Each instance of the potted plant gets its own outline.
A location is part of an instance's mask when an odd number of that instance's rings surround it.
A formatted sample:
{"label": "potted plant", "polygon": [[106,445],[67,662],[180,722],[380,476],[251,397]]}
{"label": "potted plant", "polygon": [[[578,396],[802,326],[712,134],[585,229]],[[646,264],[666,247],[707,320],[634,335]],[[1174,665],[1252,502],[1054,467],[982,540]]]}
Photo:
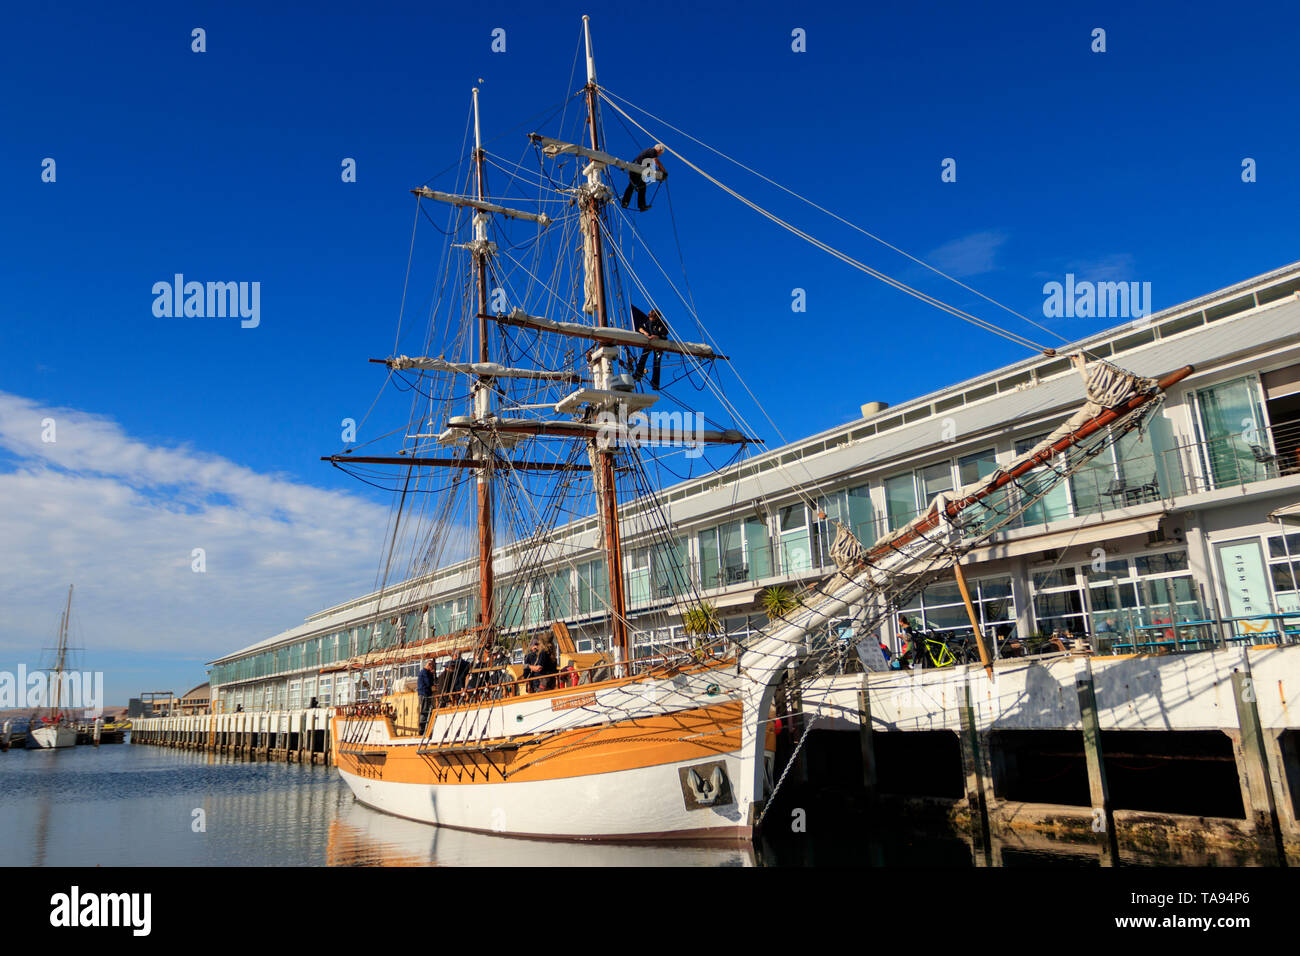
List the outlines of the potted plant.
{"label": "potted plant", "polygon": [[686,610],[683,616],[683,627],[687,634],[699,637],[705,636],[719,631],[720,627],[717,610],[711,603],[702,601]]}
{"label": "potted plant", "polygon": [[799,603],[798,599],[792,590],[783,586],[775,585],[765,588],[761,593],[759,599],[760,604],[769,619],[781,618],[793,610]]}

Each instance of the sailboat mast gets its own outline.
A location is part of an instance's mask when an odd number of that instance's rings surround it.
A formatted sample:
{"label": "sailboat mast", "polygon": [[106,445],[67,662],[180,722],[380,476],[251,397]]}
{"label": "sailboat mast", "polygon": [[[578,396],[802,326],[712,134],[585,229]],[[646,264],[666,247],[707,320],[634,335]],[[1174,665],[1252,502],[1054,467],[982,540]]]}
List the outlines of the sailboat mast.
{"label": "sailboat mast", "polygon": [[70,584],[65,610],[61,618],[59,639],[57,650],[55,676],[55,688],[50,703],[50,717],[54,718],[58,712],[59,701],[61,697],[62,678],[64,669],[67,643],[67,633],[70,616],[70,605],[74,586]]}
{"label": "sailboat mast", "polygon": [[[598,474],[600,506],[604,534],[612,619],[611,642],[616,651],[616,659],[629,660],[625,593],[622,569],[614,456],[614,450],[606,448],[598,451]],[[592,243],[597,325],[603,328],[609,326],[605,288],[603,254],[599,215],[602,200],[599,193],[593,188],[587,210]],[[597,91],[595,66],[588,16],[583,16],[587,73],[586,96],[591,147],[595,151],[601,150],[596,113]],[[608,388],[612,370],[612,349],[598,347],[595,374],[599,387]],[[594,163],[588,166],[588,185],[597,186],[600,172]]]}
{"label": "sailboat mast", "polygon": [[[481,643],[490,643],[494,609],[494,588],[492,510],[492,474],[493,458],[490,447],[476,449],[483,462],[476,481],[476,493],[478,509],[478,531]],[[478,302],[478,362],[490,362],[487,326],[487,213],[480,210],[474,213],[474,241]],[[481,202],[485,200],[485,153],[481,145],[478,103],[478,88],[472,90],[475,144],[476,198]],[[474,391],[475,418],[481,422],[491,415],[492,377],[487,375],[480,375]]]}

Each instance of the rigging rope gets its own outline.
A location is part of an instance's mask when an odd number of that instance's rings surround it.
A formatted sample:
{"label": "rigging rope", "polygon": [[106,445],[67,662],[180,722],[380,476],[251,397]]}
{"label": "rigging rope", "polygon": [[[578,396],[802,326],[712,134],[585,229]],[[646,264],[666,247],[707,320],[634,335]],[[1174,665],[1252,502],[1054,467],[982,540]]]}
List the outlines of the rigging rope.
{"label": "rigging rope", "polygon": [[[1055,354],[1053,350],[1017,333],[1012,332],[901,282],[820,240],[750,200],[693,163],[675,149],[665,144],[665,149],[684,164],[713,184],[772,222],[832,256],[886,284],[940,310],[1019,345],[1048,354]],[[648,136],[655,136],[607,97],[606,102]]]}

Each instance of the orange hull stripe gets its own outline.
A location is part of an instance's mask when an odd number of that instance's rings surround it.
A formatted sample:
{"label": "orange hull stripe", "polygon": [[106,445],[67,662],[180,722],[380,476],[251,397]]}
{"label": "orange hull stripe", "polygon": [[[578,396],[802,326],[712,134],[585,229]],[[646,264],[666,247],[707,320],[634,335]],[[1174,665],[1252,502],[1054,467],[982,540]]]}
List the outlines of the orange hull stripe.
{"label": "orange hull stripe", "polygon": [[713,759],[740,749],[742,704],[732,701],[676,713],[579,728],[515,741],[518,749],[477,752],[419,754],[415,745],[365,746],[365,756],[335,750],[336,766],[349,773],[391,782],[426,784],[462,784],[541,781],[594,775],[697,759]]}

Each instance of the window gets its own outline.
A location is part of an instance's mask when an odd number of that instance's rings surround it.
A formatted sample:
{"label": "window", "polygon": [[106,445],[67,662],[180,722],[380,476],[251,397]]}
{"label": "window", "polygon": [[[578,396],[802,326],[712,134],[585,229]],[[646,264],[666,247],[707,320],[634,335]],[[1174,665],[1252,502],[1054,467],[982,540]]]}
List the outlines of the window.
{"label": "window", "polygon": [[874,517],[869,495],[869,486],[863,485],[837,492],[821,500],[820,507],[827,517],[819,522],[819,566],[827,566],[833,564],[830,551],[838,531],[838,523],[844,524],[865,547],[870,547],[875,541]]}
{"label": "window", "polygon": [[688,581],[685,542],[679,538],[670,543],[658,545],[652,551],[652,567],[655,598],[664,598],[685,593],[689,589]]}
{"label": "window", "polygon": [[1261,476],[1259,456],[1268,456],[1270,443],[1264,428],[1255,379],[1250,376],[1196,391],[1196,401],[1203,444],[1202,461],[1213,487],[1253,480]]}
{"label": "window", "polygon": [[813,531],[810,526],[808,509],[802,502],[784,507],[779,510],[779,534],[782,571],[787,574],[795,574],[811,570],[814,566],[813,553]]}
{"label": "window", "polygon": [[741,520],[733,521],[717,527],[706,529],[697,535],[700,552],[701,588],[705,589],[770,576],[772,564],[766,522],[754,515]]}
{"label": "window", "polygon": [[904,526],[914,518],[917,512],[913,474],[907,474],[886,478],[884,482],[887,512],[890,530],[896,530]]}
{"label": "window", "polygon": [[[1061,461],[1059,457],[1017,479],[1022,503],[1030,502],[1020,516],[1021,525],[1045,523],[1070,515],[1070,505],[1066,483],[1060,480]],[[1015,448],[1016,459],[1028,452],[1047,436],[1044,434],[1017,442]]]}
{"label": "window", "polygon": [[431,609],[431,627],[436,635],[446,635],[463,630],[467,627],[469,604],[469,596],[462,596],[438,604]]}
{"label": "window", "polygon": [[1089,631],[1103,647],[1107,640],[1135,638],[1140,642],[1158,639],[1163,632],[1158,625],[1204,620],[1194,580],[1189,571],[1187,554],[1185,549],[1158,554],[1119,558],[1085,568],[1091,614]]}
{"label": "window", "polygon": [[936,495],[953,490],[953,465],[951,459],[927,466],[919,470],[885,479],[886,501],[890,530],[896,530],[906,525],[926,508]]}
{"label": "window", "polygon": [[572,616],[572,602],[570,572],[567,567],[553,573],[547,578],[546,593],[546,612],[552,620],[562,620]]}
{"label": "window", "polygon": [[601,558],[581,564],[578,570],[578,594],[579,600],[578,613],[583,615],[606,611],[608,604],[608,580],[605,560]]}
{"label": "window", "polygon": [[[924,631],[934,632],[936,637],[963,637],[971,634],[970,618],[955,581],[933,583],[911,600],[900,612],[908,617]],[[986,639],[992,641],[994,635],[1004,628],[1014,628],[1016,616],[1009,575],[983,579],[968,579],[971,599]]]}
{"label": "window", "polygon": [[651,600],[651,561],[649,548],[639,548],[624,554],[624,571],[628,606],[644,605]]}
{"label": "window", "polygon": [[958,459],[958,479],[960,486],[964,487],[981,479],[986,478],[996,470],[995,450],[990,448],[963,457]]}
{"label": "window", "polygon": [[1085,620],[1082,588],[1074,567],[1070,566],[1031,574],[1032,606],[1038,633],[1042,635],[1052,635],[1056,630],[1069,631],[1077,635],[1085,632]]}
{"label": "window", "polygon": [[1268,537],[1268,563],[1278,612],[1300,612],[1300,532]]}

